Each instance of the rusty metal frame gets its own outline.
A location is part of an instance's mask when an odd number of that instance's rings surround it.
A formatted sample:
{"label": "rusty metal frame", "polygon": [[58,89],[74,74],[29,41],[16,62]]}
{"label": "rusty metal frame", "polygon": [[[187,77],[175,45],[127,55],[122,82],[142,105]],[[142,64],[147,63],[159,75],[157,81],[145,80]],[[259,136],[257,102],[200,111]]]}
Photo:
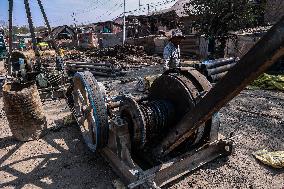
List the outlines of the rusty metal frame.
{"label": "rusty metal frame", "polygon": [[147,170],[144,170],[135,163],[131,156],[130,150],[131,148],[127,123],[121,119],[120,123],[114,120],[112,120],[110,131],[109,143],[106,147],[100,150],[100,153],[120,177],[129,189],[140,188],[159,188],[170,183],[178,178],[183,176],[211,161],[217,158],[230,155],[232,151],[232,142],[229,140],[219,140],[215,137],[208,139],[208,140],[213,142],[205,143],[204,145],[184,154],[170,160],[164,162],[159,165]]}
{"label": "rusty metal frame", "polygon": [[223,156],[227,156],[231,154],[232,150],[232,142],[228,141],[224,141],[220,140],[204,146],[199,149],[190,152],[177,158],[171,160],[153,168],[144,172],[143,176],[139,176],[139,180],[129,185],[128,184],[128,188],[134,188],[144,183],[154,183],[158,186],[161,187],[169,183],[170,183],[178,178],[183,176],[213,160]]}
{"label": "rusty metal frame", "polygon": [[[201,95],[196,104],[172,130],[168,134],[158,146],[157,148],[153,149],[152,154],[156,160],[162,163],[147,170],[143,170],[132,158],[131,150],[137,148],[137,146],[132,147],[127,121],[118,116],[112,117],[109,127],[109,139],[107,145],[98,150],[101,154],[109,163],[112,168],[121,178],[129,188],[159,188],[217,158],[230,155],[232,151],[232,142],[229,140],[218,140],[218,128],[212,127],[206,130],[205,140],[201,140],[194,149],[173,158],[168,154],[178,147],[182,142],[187,141],[188,137],[198,130],[201,125],[215,116],[217,111],[238,94],[252,81],[265,71],[267,68],[284,55],[284,16],[254,47],[239,62],[215,87],[208,92],[205,96]],[[193,79],[199,80],[197,75],[193,72],[190,73]],[[216,120],[212,119],[212,126],[217,125]],[[203,91],[207,91],[206,86],[201,85]]]}
{"label": "rusty metal frame", "polygon": [[131,189],[140,187],[149,188],[158,188],[164,186],[185,175],[218,158],[230,155],[232,151],[232,141],[217,141],[206,145],[198,149],[186,154],[161,164],[148,170],[143,171],[140,167],[130,167],[116,155],[111,149],[107,147],[101,150],[102,156],[108,161],[110,165],[113,169],[121,178],[126,185],[127,183],[127,188]]}

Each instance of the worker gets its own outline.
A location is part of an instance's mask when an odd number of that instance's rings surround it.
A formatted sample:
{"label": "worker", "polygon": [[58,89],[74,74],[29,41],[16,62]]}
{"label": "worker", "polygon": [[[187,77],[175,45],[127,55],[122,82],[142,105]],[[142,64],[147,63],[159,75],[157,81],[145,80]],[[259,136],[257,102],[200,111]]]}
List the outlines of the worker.
{"label": "worker", "polygon": [[60,48],[59,48],[58,52],[59,51],[58,55],[59,53],[59,56],[63,58],[64,57],[64,53],[65,53],[64,49]]}
{"label": "worker", "polygon": [[164,49],[164,55],[163,53],[164,61],[164,70],[175,69],[173,68],[178,68],[181,66],[180,53],[180,48],[179,46],[182,40],[185,38],[182,33],[179,29],[175,29],[177,30],[171,30],[170,33],[169,38],[169,42],[165,48]]}

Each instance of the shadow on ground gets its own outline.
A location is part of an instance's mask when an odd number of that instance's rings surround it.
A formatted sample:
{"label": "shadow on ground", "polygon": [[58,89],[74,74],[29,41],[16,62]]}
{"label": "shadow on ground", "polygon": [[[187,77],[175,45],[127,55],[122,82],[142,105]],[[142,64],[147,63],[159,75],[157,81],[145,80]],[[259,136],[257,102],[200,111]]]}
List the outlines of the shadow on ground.
{"label": "shadow on ground", "polygon": [[6,153],[0,159],[0,172],[3,178],[0,182],[0,188],[11,187],[18,189],[25,187],[30,188],[34,188],[38,187],[43,188],[106,188],[112,188],[112,182],[115,176],[105,161],[99,156],[92,153],[86,149],[84,144],[82,141],[80,133],[76,126],[70,126],[59,129],[61,126],[56,125],[56,130],[51,129],[41,140],[24,143],[18,142],[11,137],[8,137],[0,139],[0,150],[6,150]]}

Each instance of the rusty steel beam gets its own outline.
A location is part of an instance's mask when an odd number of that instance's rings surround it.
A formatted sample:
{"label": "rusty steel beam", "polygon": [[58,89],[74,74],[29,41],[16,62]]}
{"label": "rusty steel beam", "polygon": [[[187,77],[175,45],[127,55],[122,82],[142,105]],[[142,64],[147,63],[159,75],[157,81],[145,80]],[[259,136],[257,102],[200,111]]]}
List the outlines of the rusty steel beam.
{"label": "rusty steel beam", "polygon": [[186,114],[180,122],[176,125],[153,151],[153,153],[159,156],[163,156],[169,153],[183,142],[196,131],[199,126],[212,117],[212,115],[221,109],[226,104],[236,96],[248,85],[263,73],[274,63],[284,55],[284,17],[282,17],[278,23],[272,27],[262,39],[237,63],[234,68],[230,70],[226,76],[210,91],[206,95],[195,107]]}
{"label": "rusty steel beam", "polygon": [[29,2],[29,0],[24,0],[25,7],[27,19],[28,19],[29,28],[31,35],[32,39],[33,49],[37,58],[37,60],[40,56],[40,55],[37,45],[36,41],[36,37],[33,23],[31,13]]}
{"label": "rusty steel beam", "polygon": [[224,157],[230,155],[232,152],[232,141],[216,141],[193,151],[170,160],[152,168],[147,170],[140,174],[138,180],[128,185],[128,188],[131,189],[139,188],[142,184],[147,183],[150,181],[154,181],[157,186],[162,187],[178,178],[179,178],[187,174],[216,159],[220,157]]}
{"label": "rusty steel beam", "polygon": [[8,63],[9,63],[8,66],[8,74],[11,75],[12,73],[12,64],[10,60],[11,59],[11,55],[13,50],[12,44],[13,46],[13,0],[9,0],[9,55],[8,60],[9,58]]}
{"label": "rusty steel beam", "polygon": [[37,0],[39,6],[42,14],[45,21],[45,23],[49,32],[50,34],[51,32],[51,27],[48,20],[47,16],[42,3],[41,0]]}
{"label": "rusty steel beam", "polygon": [[51,38],[52,46],[53,46],[55,50],[58,55],[60,54],[59,51],[58,47],[55,41],[54,35],[53,35],[51,27],[49,22],[45,11],[42,3],[41,0],[37,0],[38,3],[42,14],[46,25],[48,30],[48,32],[51,36]]}

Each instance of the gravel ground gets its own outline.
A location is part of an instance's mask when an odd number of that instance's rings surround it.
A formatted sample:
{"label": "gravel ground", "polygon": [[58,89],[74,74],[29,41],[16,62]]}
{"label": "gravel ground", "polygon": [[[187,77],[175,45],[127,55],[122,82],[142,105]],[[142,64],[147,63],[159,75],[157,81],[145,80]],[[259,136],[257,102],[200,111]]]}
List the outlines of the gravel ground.
{"label": "gravel ground", "polygon": [[[3,111],[3,101],[0,96],[0,188],[113,188],[113,183],[119,179],[104,160],[98,155],[94,155],[87,150],[84,145],[79,130],[76,125],[64,126],[61,121],[63,117],[70,114],[64,101],[51,101],[43,102],[48,120],[49,132],[42,139],[25,143],[21,143],[14,140],[11,135],[5,115]],[[233,153],[230,157],[219,159],[204,166],[190,175],[188,175],[165,187],[167,188],[271,188],[280,189],[284,187],[284,169],[273,169],[260,163],[252,156],[252,152],[265,148],[269,150],[284,150],[284,93],[278,92],[259,90],[246,90],[220,111],[221,119],[221,124],[220,133],[225,136],[229,136],[233,132],[235,147]]]}
{"label": "gravel ground", "polygon": [[204,166],[199,170],[187,177],[180,179],[178,183],[174,183],[170,188],[227,188],[248,188],[252,189],[257,188],[261,188],[280,189],[284,187],[284,169],[274,169],[260,163],[252,155],[253,152],[260,149],[266,149],[270,151],[284,150],[284,92],[278,92],[259,90],[245,90],[225,107],[220,111],[221,123],[220,133],[225,136],[229,136],[233,132],[234,144],[234,151],[232,155],[227,158],[219,159]]}
{"label": "gravel ground", "polygon": [[5,73],[4,62],[2,59],[0,62],[0,75],[4,75]]}

